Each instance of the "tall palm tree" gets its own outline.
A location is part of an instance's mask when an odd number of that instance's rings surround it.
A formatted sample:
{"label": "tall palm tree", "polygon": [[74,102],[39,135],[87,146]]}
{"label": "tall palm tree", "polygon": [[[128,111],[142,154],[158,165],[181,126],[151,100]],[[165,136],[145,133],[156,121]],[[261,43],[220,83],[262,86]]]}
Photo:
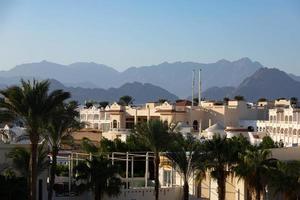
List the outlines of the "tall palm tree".
{"label": "tall palm tree", "polygon": [[271,171],[269,185],[270,191],[273,191],[273,195],[282,194],[284,200],[293,199],[298,199],[300,195],[300,181],[299,183],[300,175],[300,161],[289,161],[285,162],[281,161],[278,161],[277,164],[276,169]]}
{"label": "tall palm tree", "polygon": [[259,149],[259,147],[253,147],[248,149],[247,149],[244,154],[240,154],[240,161],[236,167],[234,169],[236,175],[245,180],[246,184],[250,190],[255,191],[255,198],[256,200],[260,200],[262,191],[263,191],[267,183],[267,177],[269,173],[270,170],[276,166],[276,160],[271,158],[271,153],[269,150],[265,149]]}
{"label": "tall palm tree", "polygon": [[1,91],[0,94],[4,97],[4,101],[0,101],[0,108],[5,109],[9,111],[17,117],[24,125],[29,136],[31,144],[31,195],[31,199],[36,200],[37,190],[37,149],[38,144],[40,137],[44,131],[45,126],[51,114],[57,106],[62,104],[62,102],[70,97],[70,94],[61,90],[56,90],[49,93],[49,81],[27,81],[21,80],[21,86],[13,86]]}
{"label": "tall palm tree", "polygon": [[76,110],[78,106],[77,102],[71,101],[71,102],[63,104],[57,107],[53,113],[46,128],[47,128],[47,132],[45,136],[49,144],[50,150],[52,157],[52,162],[50,166],[50,178],[49,183],[48,200],[52,200],[53,188],[55,182],[55,178],[57,162],[57,156],[62,143],[65,140],[72,140],[70,133],[75,129],[80,127],[80,122],[76,118],[80,113]]}
{"label": "tall palm tree", "polygon": [[95,200],[100,200],[105,193],[109,196],[117,196],[120,192],[120,188],[122,185],[121,180],[117,176],[118,168],[114,165],[106,158],[108,152],[103,152],[103,147],[93,144],[89,139],[85,138],[81,144],[81,148],[86,152],[93,156],[85,162],[78,163],[80,164],[75,167],[76,173],[76,180],[83,182],[77,188],[79,192],[86,191],[84,190],[90,189],[94,192]]}
{"label": "tall palm tree", "polygon": [[138,139],[138,140],[151,150],[154,154],[154,167],[155,189],[155,199],[158,200],[159,196],[159,176],[160,152],[166,150],[170,143],[170,132],[172,132],[173,131],[169,129],[168,125],[159,120],[150,120],[150,121],[138,124],[137,125],[134,130],[134,134]]}
{"label": "tall palm tree", "polygon": [[185,138],[180,134],[176,135],[174,145],[170,152],[167,152],[166,155],[176,166],[176,171],[180,174],[183,179],[184,184],[183,187],[183,200],[189,200],[189,180],[192,176],[196,175],[197,178],[202,178],[205,173],[204,160],[204,155],[199,142],[191,135],[189,135]]}
{"label": "tall palm tree", "polygon": [[231,167],[237,162],[238,153],[239,149],[239,140],[235,139],[226,139],[226,137],[214,136],[212,140],[205,141],[204,146],[206,153],[207,158],[206,163],[206,168],[210,170],[211,177],[217,180],[218,188],[217,187],[218,195],[218,200],[225,200],[226,186],[226,178],[230,175],[231,171]]}

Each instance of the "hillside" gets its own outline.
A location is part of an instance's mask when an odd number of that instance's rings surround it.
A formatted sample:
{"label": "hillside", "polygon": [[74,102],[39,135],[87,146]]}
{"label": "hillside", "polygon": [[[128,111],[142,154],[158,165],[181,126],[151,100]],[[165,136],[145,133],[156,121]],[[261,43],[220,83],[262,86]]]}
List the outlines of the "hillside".
{"label": "hillside", "polygon": [[292,97],[296,97],[300,98],[300,83],[292,78],[286,73],[275,68],[262,68],[257,70],[253,75],[245,79],[239,86],[234,89],[222,88],[212,88],[205,91],[203,96],[208,98],[213,97],[219,97],[215,99],[220,99],[225,96],[232,97],[239,95],[243,96],[249,101],[255,101],[262,97],[269,99],[274,99],[284,97],[288,98]]}

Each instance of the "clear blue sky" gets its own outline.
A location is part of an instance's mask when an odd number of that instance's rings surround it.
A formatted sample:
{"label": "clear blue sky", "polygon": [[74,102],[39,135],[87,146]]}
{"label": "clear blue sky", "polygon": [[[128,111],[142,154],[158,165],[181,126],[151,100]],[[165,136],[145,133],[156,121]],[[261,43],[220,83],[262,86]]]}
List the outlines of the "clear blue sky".
{"label": "clear blue sky", "polygon": [[213,62],[222,58],[233,60],[246,56],[269,67],[276,67],[300,75],[300,0],[234,0],[230,1],[210,0],[146,0],[49,0],[0,0],[0,69],[8,69],[18,64],[29,62],[37,62],[44,60],[66,64],[81,61],[91,61],[112,66],[119,70],[132,66],[157,64],[166,61],[170,62],[179,61]]}

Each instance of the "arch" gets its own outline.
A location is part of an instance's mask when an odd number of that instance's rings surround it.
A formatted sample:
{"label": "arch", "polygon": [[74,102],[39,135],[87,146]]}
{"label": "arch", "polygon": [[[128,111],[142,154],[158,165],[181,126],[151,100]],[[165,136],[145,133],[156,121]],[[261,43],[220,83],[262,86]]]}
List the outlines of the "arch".
{"label": "arch", "polygon": [[284,134],[284,129],[282,129],[284,128],[280,129],[280,133],[283,134]]}
{"label": "arch", "polygon": [[194,131],[198,131],[198,122],[199,121],[195,120],[193,122],[193,129]]}
{"label": "arch", "polygon": [[113,120],[113,128],[117,128],[117,120]]}
{"label": "arch", "polygon": [[289,116],[289,123],[292,123],[292,118],[293,120],[292,116]]}
{"label": "arch", "polygon": [[284,131],[284,133],[287,137],[288,133],[288,131],[287,127]]}
{"label": "arch", "polygon": [[297,134],[297,130],[296,129],[292,129],[294,130],[292,131],[294,136],[298,135]]}

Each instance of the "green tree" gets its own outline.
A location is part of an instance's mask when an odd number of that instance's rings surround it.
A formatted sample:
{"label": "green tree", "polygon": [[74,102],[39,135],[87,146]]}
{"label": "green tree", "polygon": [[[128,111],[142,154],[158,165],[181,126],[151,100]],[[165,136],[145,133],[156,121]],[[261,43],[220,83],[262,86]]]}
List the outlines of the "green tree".
{"label": "green tree", "polygon": [[129,104],[133,104],[134,100],[133,97],[129,96],[130,95],[127,95],[120,97],[119,102],[119,104],[126,106],[131,105]]}
{"label": "green tree", "polygon": [[108,107],[109,103],[108,101],[102,101],[100,102],[99,103],[99,107],[102,108],[106,108],[107,105]]}
{"label": "green tree", "polygon": [[210,170],[211,177],[217,180],[218,188],[217,187],[218,195],[218,200],[225,200],[226,182],[227,177],[230,175],[232,167],[238,160],[238,153],[240,149],[239,139],[226,139],[226,137],[214,136],[212,140],[208,140],[204,142],[204,150],[206,151],[206,155],[208,159],[206,161],[206,168]]}
{"label": "green tree", "polygon": [[45,126],[49,118],[54,110],[57,106],[62,104],[62,102],[70,97],[70,94],[61,90],[56,90],[49,93],[49,81],[42,81],[40,82],[35,80],[31,81],[22,81],[20,86],[13,86],[1,91],[0,94],[4,97],[4,101],[0,101],[0,108],[6,109],[19,119],[25,126],[30,139],[31,145],[31,199],[36,200],[37,170],[37,148],[40,137],[44,131]]}
{"label": "green tree", "polygon": [[276,144],[270,136],[265,136],[262,141],[259,145],[259,146],[261,149],[265,149],[278,148],[278,144],[277,146]]}
{"label": "green tree", "polygon": [[171,151],[166,153],[166,155],[176,166],[176,170],[180,175],[183,179],[184,184],[183,187],[183,200],[189,200],[189,183],[188,185],[189,180],[192,176],[196,175],[196,177],[200,179],[204,176],[205,172],[204,158],[204,154],[199,142],[191,135],[189,135],[185,138],[180,134],[176,135],[174,138],[174,143],[172,146]]}
{"label": "green tree", "polygon": [[270,176],[270,184],[268,185],[271,191],[273,191],[273,195],[282,194],[284,200],[297,199],[300,195],[300,181],[299,183],[300,175],[300,161],[288,161],[286,162],[278,161],[276,167],[276,169],[271,171]]}
{"label": "green tree", "polygon": [[247,149],[244,154],[240,154],[240,161],[234,170],[237,176],[244,179],[246,183],[246,184],[250,190],[255,192],[255,198],[256,200],[260,200],[262,191],[263,191],[267,183],[267,178],[268,174],[272,168],[274,168],[276,164],[276,160],[271,158],[271,153],[269,150],[265,149],[260,149],[257,147],[254,147]]}
{"label": "green tree", "polygon": [[105,193],[109,196],[116,196],[120,193],[120,189],[122,185],[120,178],[117,177],[117,168],[110,163],[112,162],[101,155],[93,156],[91,160],[86,160],[86,162],[82,162],[74,168],[77,172],[76,180],[86,181],[86,184],[82,183],[78,186],[78,190],[83,191],[90,189],[94,192],[94,200],[101,200],[101,199]]}
{"label": "green tree", "polygon": [[173,131],[169,129],[168,125],[159,120],[150,120],[150,121],[138,124],[135,128],[134,131],[135,136],[148,148],[154,153],[154,167],[155,189],[155,199],[158,200],[159,196],[159,172],[160,156],[160,152],[167,150],[168,147],[170,143],[170,132],[172,132]]}
{"label": "green tree", "polygon": [[57,107],[53,113],[46,128],[47,132],[45,136],[49,144],[50,150],[52,157],[52,162],[50,166],[50,177],[49,184],[48,199],[51,200],[53,193],[53,188],[55,181],[55,177],[57,161],[57,157],[59,150],[61,147],[62,142],[71,142],[73,139],[70,133],[76,129],[79,129],[81,124],[76,118],[79,116],[79,112],[77,111],[78,105],[76,101],[71,101],[71,102],[63,104]]}
{"label": "green tree", "polygon": [[240,95],[234,97],[234,99],[238,101],[245,101],[245,100],[244,96],[238,96]]}

